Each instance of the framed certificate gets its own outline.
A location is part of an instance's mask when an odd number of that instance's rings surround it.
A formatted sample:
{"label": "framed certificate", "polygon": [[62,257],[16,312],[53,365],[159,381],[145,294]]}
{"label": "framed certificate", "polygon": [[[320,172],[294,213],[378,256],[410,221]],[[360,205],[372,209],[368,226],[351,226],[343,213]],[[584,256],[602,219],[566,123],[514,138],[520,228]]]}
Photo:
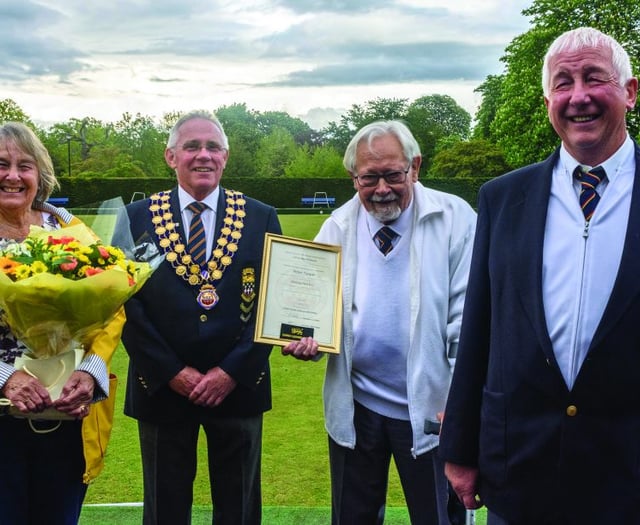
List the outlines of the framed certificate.
{"label": "framed certificate", "polygon": [[260,287],[254,341],[282,346],[307,336],[313,337],[318,343],[321,352],[339,353],[342,313],[341,247],[323,244],[285,236],[266,233],[262,266],[262,283]]}

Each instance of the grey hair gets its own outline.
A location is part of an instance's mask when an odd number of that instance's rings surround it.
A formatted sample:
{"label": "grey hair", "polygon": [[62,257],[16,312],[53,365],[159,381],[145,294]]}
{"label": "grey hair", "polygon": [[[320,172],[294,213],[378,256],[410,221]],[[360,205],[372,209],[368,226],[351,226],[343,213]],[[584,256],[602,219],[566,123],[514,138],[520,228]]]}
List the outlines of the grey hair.
{"label": "grey hair", "polygon": [[421,156],[420,148],[416,140],[410,130],[403,122],[396,120],[390,120],[386,121],[377,121],[366,125],[359,130],[351,140],[346,149],[343,160],[343,165],[349,173],[354,173],[356,169],[356,155],[359,144],[365,141],[371,150],[373,140],[381,136],[392,135],[396,137],[400,143],[406,160],[411,161],[416,157]]}
{"label": "grey hair", "polygon": [[34,158],[37,170],[39,175],[38,180],[38,185],[35,200],[42,202],[46,201],[54,190],[60,186],[55,174],[52,160],[46,148],[31,128],[21,122],[6,122],[0,128],[0,144],[5,145],[10,142],[14,144],[20,150],[24,153]]}
{"label": "grey hair", "polygon": [[214,113],[203,110],[196,110],[188,113],[179,118],[177,122],[173,126],[170,131],[167,143],[167,148],[172,149],[176,147],[180,128],[187,122],[194,119],[203,119],[208,121],[218,128],[222,136],[223,142],[222,146],[228,151],[229,149],[229,145],[228,138],[219,119]]}
{"label": "grey hair", "polygon": [[550,46],[545,56],[542,71],[542,87],[545,98],[549,95],[550,87],[550,60],[559,53],[566,52],[574,52],[591,48],[602,48],[611,52],[611,61],[618,81],[621,86],[625,86],[632,77],[632,70],[629,55],[621,45],[613,38],[592,27],[582,27],[562,33]]}

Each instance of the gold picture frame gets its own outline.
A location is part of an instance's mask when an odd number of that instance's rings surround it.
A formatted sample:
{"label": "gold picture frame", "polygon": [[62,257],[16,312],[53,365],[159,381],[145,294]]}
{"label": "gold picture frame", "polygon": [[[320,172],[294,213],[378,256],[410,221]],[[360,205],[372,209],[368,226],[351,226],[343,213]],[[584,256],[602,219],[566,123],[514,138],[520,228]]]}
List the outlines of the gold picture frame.
{"label": "gold picture frame", "polygon": [[282,346],[309,335],[318,341],[320,351],[339,354],[342,323],[342,296],[341,247],[275,234],[267,233],[265,238],[254,340],[258,342]]}

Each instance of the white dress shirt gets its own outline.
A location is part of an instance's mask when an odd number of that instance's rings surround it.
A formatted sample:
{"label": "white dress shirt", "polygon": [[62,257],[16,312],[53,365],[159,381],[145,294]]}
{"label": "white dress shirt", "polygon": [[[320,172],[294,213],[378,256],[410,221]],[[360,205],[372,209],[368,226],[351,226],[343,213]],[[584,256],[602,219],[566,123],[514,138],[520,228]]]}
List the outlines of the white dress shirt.
{"label": "white dress shirt", "polygon": [[579,163],[562,146],[558,162],[553,171],[543,250],[543,298],[546,321],[555,356],[567,385],[571,389],[579,372],[611,294],[620,264],[627,228],[635,170],[634,143],[628,138],[615,154],[600,165],[605,169],[607,180],[597,186],[601,198],[589,223],[585,221],[578,199],[581,184],[573,178],[573,172]]}

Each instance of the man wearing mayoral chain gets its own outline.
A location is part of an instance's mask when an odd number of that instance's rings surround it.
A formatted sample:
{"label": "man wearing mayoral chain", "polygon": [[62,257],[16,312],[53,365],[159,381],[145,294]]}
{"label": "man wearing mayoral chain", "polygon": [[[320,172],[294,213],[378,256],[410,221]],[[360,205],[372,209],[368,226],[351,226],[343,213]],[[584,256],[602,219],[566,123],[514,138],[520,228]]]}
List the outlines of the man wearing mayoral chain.
{"label": "man wearing mayoral chain", "polygon": [[271,346],[253,343],[256,298],[259,285],[265,233],[282,233],[275,209],[219,185],[229,154],[228,138],[216,116],[198,110],[180,118],[171,130],[164,158],[176,173],[178,186],[127,206],[131,233],[135,241],[149,234],[166,258],[144,287],[125,305],[127,318],[122,340],[130,357],[125,413],[138,420],[144,480],[144,524],[190,524],[199,430],[202,426],[207,438],[210,484],[216,525],[261,523],[261,493],[260,470],[263,413],[271,408],[269,361]]}

